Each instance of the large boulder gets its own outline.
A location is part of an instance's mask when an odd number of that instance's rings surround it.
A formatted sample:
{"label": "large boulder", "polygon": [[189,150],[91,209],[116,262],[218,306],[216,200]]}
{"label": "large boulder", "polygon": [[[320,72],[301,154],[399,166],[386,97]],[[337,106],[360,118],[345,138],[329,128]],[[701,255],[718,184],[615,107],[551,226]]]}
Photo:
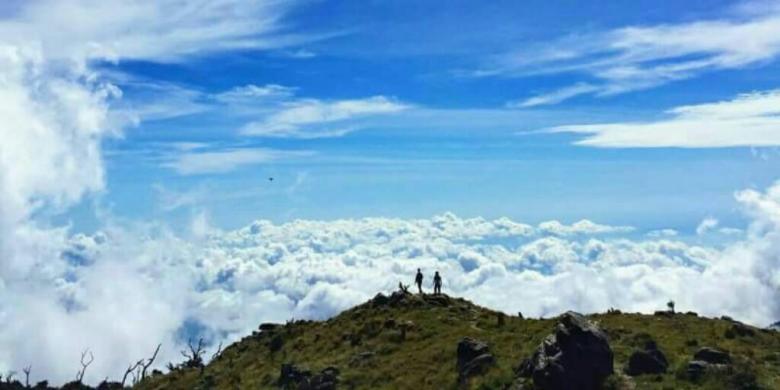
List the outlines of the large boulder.
{"label": "large boulder", "polygon": [[526,359],[518,369],[518,375],[532,379],[535,387],[542,390],[599,390],[606,378],[613,373],[613,353],[609,345],[606,335],[595,325],[580,314],[573,312],[568,312],[560,317],[553,334],[547,336],[534,353],[530,359]]}
{"label": "large boulder", "polygon": [[389,299],[388,297],[380,292],[374,297],[371,301],[372,306],[376,307],[380,306],[384,306],[388,304],[390,300]]}
{"label": "large boulder", "polygon": [[487,369],[495,364],[495,358],[490,352],[489,346],[486,343],[467,337],[459,342],[457,348],[457,360],[458,380],[461,384],[467,382],[469,378],[484,373]]}
{"label": "large boulder", "polygon": [[708,368],[709,364],[702,361],[695,360],[689,362],[686,368],[686,373],[689,379],[693,380],[697,380],[701,378],[706,372]]}
{"label": "large boulder", "polygon": [[708,347],[703,347],[697,351],[694,355],[694,360],[698,361],[702,361],[709,364],[731,364],[731,358],[728,352]]}
{"label": "large boulder", "polygon": [[658,374],[666,372],[668,366],[668,362],[665,356],[657,347],[656,343],[652,341],[648,341],[643,350],[636,351],[630,356],[628,365],[625,370],[627,375],[634,376],[648,374]]}
{"label": "large boulder", "polygon": [[693,360],[689,362],[686,369],[686,373],[689,379],[694,380],[698,380],[708,371],[722,369],[731,364],[731,358],[728,352],[708,347],[703,347],[694,354]]}

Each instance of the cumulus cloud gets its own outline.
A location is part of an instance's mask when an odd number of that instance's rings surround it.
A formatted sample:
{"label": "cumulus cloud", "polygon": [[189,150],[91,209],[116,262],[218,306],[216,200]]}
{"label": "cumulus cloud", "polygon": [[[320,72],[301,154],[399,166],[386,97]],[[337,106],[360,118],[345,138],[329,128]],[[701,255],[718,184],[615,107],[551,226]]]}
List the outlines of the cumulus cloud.
{"label": "cumulus cloud", "polygon": [[[497,309],[535,316],[551,316],[565,310],[602,311],[609,307],[649,312],[663,306],[665,300],[676,299],[679,307],[713,315],[727,314],[761,325],[780,317],[780,307],[754,304],[756,296],[769,303],[777,299],[776,249],[773,244],[780,219],[774,217],[780,205],[780,184],[764,193],[751,190],[740,192],[736,197],[754,221],[747,239],[721,250],[666,239],[639,241],[608,237],[612,233],[626,233],[632,229],[582,221],[568,225],[553,220],[534,226],[507,219],[462,218],[450,213],[427,219],[412,220],[377,218],[318,221],[299,220],[283,224],[260,220],[234,231],[212,230],[200,215],[193,220],[198,239],[180,239],[161,226],[114,227],[91,236],[59,234],[60,240],[42,249],[53,259],[29,288],[31,292],[38,282],[58,286],[44,294],[25,296],[16,287],[3,296],[9,302],[22,299],[26,306],[5,306],[4,318],[23,324],[0,333],[0,342],[4,346],[0,361],[6,368],[19,366],[32,359],[43,362],[42,371],[54,378],[67,378],[72,370],[64,357],[89,345],[102,360],[95,368],[94,381],[105,373],[120,372],[127,360],[143,355],[159,341],[164,343],[163,361],[174,358],[183,336],[195,332],[211,341],[231,341],[251,331],[260,322],[299,318],[325,318],[409,279],[420,266],[428,274],[438,269],[445,277],[445,290]],[[142,328],[148,339],[119,354],[110,347],[130,340]],[[42,338],[18,344],[19,333],[37,328]],[[34,326],[41,317],[62,325],[53,329]],[[104,319],[122,317],[121,325]]]}
{"label": "cumulus cloud", "polygon": [[736,69],[769,63],[780,55],[780,9],[774,1],[771,6],[763,6],[761,12],[755,12],[756,7],[750,7],[754,11],[732,13],[720,19],[648,26],[629,26],[607,31],[574,35],[526,49],[512,52],[499,56],[492,65],[474,73],[478,76],[523,76],[544,74],[567,73],[583,75],[589,80],[526,99],[519,106],[529,106],[558,103],[572,97],[584,94],[607,96],[645,89],[723,69]]}
{"label": "cumulus cloud", "polygon": [[[552,221],[533,226],[508,219],[460,218],[453,214],[413,220],[378,218],[313,221],[302,220],[279,224],[261,220],[239,229],[224,232],[209,225],[206,213],[196,214],[189,233],[183,237],[154,222],[122,224],[109,220],[95,234],[72,234],[67,227],[52,226],[39,215],[69,207],[105,186],[100,142],[120,131],[110,108],[121,92],[92,68],[92,61],[131,59],[170,61],[209,51],[241,47],[274,47],[296,39],[277,35],[285,2],[214,1],[191,7],[178,1],[132,2],[80,1],[72,2],[41,1],[23,3],[16,14],[0,22],[0,110],[3,118],[0,143],[0,373],[34,363],[33,380],[48,378],[55,382],[71,380],[80,351],[88,347],[96,356],[87,376],[88,383],[121,375],[126,365],[163,343],[159,363],[179,360],[178,352],[188,336],[204,336],[209,343],[235,340],[265,321],[283,321],[291,317],[324,318],[411,278],[417,267],[444,274],[446,291],[503,311],[550,316],[566,310],[599,311],[609,307],[650,312],[674,297],[679,307],[713,315],[727,314],[759,325],[778,320],[780,184],[764,192],[752,190],[738,192],[737,199],[753,220],[743,240],[719,250],[666,239],[635,241],[603,235],[629,230],[583,221],[570,225]],[[336,125],[342,121],[401,109],[402,105],[385,97],[344,102],[300,101],[268,122],[288,126],[287,132],[305,132],[315,120]],[[183,145],[171,167],[189,173],[225,169],[258,162],[269,155],[248,148],[219,153],[199,145]],[[260,87],[238,90],[231,98],[264,94]],[[185,200],[172,199],[170,207],[180,207]]]}
{"label": "cumulus cloud", "polygon": [[565,225],[557,221],[549,221],[540,223],[538,229],[544,232],[556,235],[591,234],[604,233],[625,233],[633,231],[635,228],[628,226],[617,226],[601,225],[588,220],[582,220],[570,225]]}
{"label": "cumulus cloud", "polygon": [[780,134],[777,130],[780,126],[780,90],[772,90],[741,95],[732,100],[710,103],[677,107],[667,111],[670,118],[649,122],[632,122],[560,126],[550,129],[551,132],[566,132],[584,134],[585,138],[576,142],[580,145],[598,147],[667,147],[700,148],[749,146],[780,146]]}
{"label": "cumulus cloud", "polygon": [[[591,312],[612,308],[649,312],[663,307],[667,299],[674,299],[680,308],[714,316],[727,315],[762,326],[780,317],[777,301],[780,278],[777,264],[780,199],[780,183],[766,192],[740,191],[736,197],[752,220],[747,238],[721,249],[690,244],[670,237],[632,240],[612,235],[629,229],[587,222],[566,225],[553,220],[534,226],[507,219],[461,218],[451,212],[427,219],[368,218],[325,221],[299,220],[277,224],[262,219],[236,230],[223,231],[210,227],[203,213],[193,218],[193,237],[179,237],[160,225],[109,226],[93,235],[59,233],[60,240],[44,248],[52,259],[22,294],[17,285],[0,299],[8,323],[18,324],[0,331],[0,369],[20,366],[32,359],[41,363],[43,373],[55,379],[69,378],[72,370],[66,357],[89,345],[100,359],[91,381],[116,371],[118,375],[128,360],[142,356],[158,342],[164,342],[161,362],[177,359],[176,352],[186,337],[202,336],[210,342],[230,342],[252,331],[260,322],[302,318],[327,318],[378,293],[392,291],[399,281],[410,281],[418,267],[429,275],[438,270],[445,278],[445,291],[499,310],[533,316],[552,316],[569,309]],[[40,284],[57,286],[27,297]],[[133,339],[132,348],[114,348]],[[6,304],[20,299],[27,304],[19,306]],[[134,337],[143,328],[143,343]]]}
{"label": "cumulus cloud", "polygon": [[[191,304],[182,296],[162,301],[155,299],[185,286],[192,279],[172,274],[165,278],[166,286],[160,286],[145,272],[163,272],[148,266],[149,253],[167,253],[171,258],[186,259],[165,249],[180,250],[182,246],[165,244],[164,234],[155,234],[155,242],[113,239],[117,234],[109,232],[88,236],[71,236],[66,227],[51,226],[45,218],[82,200],[87,195],[102,191],[105,182],[101,145],[106,138],[121,134],[121,128],[141,118],[171,116],[169,110],[147,112],[132,118],[111,109],[123,94],[99,65],[126,59],[153,61],[177,61],[187,56],[231,48],[274,48],[307,38],[282,35],[279,21],[291,3],[218,0],[195,5],[174,1],[139,2],[130,0],[113,2],[82,0],[67,2],[45,0],[19,3],[0,20],[0,139],[0,346],[0,371],[5,372],[33,362],[36,377],[47,376],[59,381],[72,378],[73,368],[69,365],[83,348],[90,347],[96,357],[90,382],[126,364],[131,356],[143,356],[159,341],[174,346],[176,330],[183,324],[178,314]],[[147,253],[138,250],[146,246],[164,245]],[[104,256],[122,261],[99,261]],[[128,244],[104,246],[108,242]]]}

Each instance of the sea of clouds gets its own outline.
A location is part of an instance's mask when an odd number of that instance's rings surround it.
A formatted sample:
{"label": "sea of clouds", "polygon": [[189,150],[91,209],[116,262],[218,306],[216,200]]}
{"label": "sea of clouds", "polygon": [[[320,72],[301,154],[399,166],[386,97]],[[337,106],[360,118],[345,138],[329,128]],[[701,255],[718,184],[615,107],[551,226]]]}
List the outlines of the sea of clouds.
{"label": "sea of clouds", "polygon": [[[223,231],[201,223],[194,236],[180,236],[160,222],[107,222],[93,235],[74,234],[67,226],[52,225],[50,218],[105,187],[102,143],[138,119],[111,109],[123,93],[94,70],[93,61],[122,59],[169,60],[219,47],[272,47],[278,43],[259,39],[276,26],[257,23],[261,14],[275,15],[274,4],[221,0],[193,10],[183,19],[175,16],[183,4],[171,1],[106,3],[82,0],[54,10],[45,0],[16,11],[18,20],[0,22],[0,228],[0,373],[32,365],[32,381],[46,378],[57,384],[75,378],[80,352],[89,347],[96,359],[84,378],[89,382],[119,377],[130,362],[151,354],[158,342],[163,344],[158,363],[181,360],[179,352],[190,337],[203,337],[211,344],[233,340],[254,330],[260,322],[305,318],[325,319],[382,291],[389,292],[401,281],[410,282],[417,267],[424,269],[428,289],[433,271],[442,272],[445,291],[509,313],[521,311],[527,316],[552,316],[569,309],[590,313],[611,308],[648,312],[665,307],[666,300],[675,299],[679,310],[694,310],[707,315],[728,315],[762,327],[780,318],[780,184],[761,190],[739,190],[735,198],[751,221],[746,232],[723,248],[699,246],[676,239],[672,232],[626,236],[632,228],[607,226],[585,221],[569,225],[553,221],[532,226],[507,219],[464,219],[450,213],[417,220],[377,218],[277,223],[260,220],[239,230]],[[211,23],[216,20],[230,20],[229,25]],[[78,22],[85,14],[91,23]]]}
{"label": "sea of clouds", "polygon": [[201,225],[196,236],[180,237],[162,224],[109,224],[93,235],[71,234],[64,228],[43,228],[29,221],[16,227],[15,240],[5,245],[16,251],[0,278],[0,369],[11,370],[33,363],[38,373],[56,381],[73,378],[80,351],[88,347],[97,356],[89,380],[120,376],[129,362],[149,354],[158,343],[163,343],[160,363],[182,360],[179,353],[189,338],[204,337],[210,344],[233,341],[255,330],[260,322],[328,318],[381,292],[392,292],[400,281],[410,285],[417,267],[426,274],[424,288],[430,290],[432,274],[437,270],[444,276],[444,291],[511,314],[551,317],[567,310],[602,312],[612,307],[627,311],[651,312],[663,308],[669,299],[675,300],[678,310],[693,310],[708,316],[728,315],[762,327],[780,318],[778,299],[780,288],[778,224],[780,217],[780,184],[762,192],[748,190],[737,193],[737,199],[753,220],[744,237],[723,248],[697,246],[676,239],[648,237],[623,238],[630,228],[599,225],[585,220],[568,226],[554,221],[533,226],[506,219],[461,218],[449,213],[426,219],[365,218],[328,221],[297,220],[279,225],[262,219],[240,229],[227,231]]}

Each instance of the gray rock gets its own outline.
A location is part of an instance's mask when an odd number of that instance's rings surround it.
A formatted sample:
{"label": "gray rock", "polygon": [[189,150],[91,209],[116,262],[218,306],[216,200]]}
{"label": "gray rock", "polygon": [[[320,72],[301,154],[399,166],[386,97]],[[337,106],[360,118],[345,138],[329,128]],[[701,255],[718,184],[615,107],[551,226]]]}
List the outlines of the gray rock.
{"label": "gray rock", "polygon": [[731,360],[730,356],[728,352],[708,347],[703,347],[697,351],[694,355],[694,361],[700,361],[711,364],[730,364]]}
{"label": "gray rock", "polygon": [[259,330],[265,332],[272,331],[280,327],[281,326],[280,324],[270,323],[263,323],[259,325]]}
{"label": "gray rock", "polygon": [[281,365],[280,375],[277,381],[278,385],[283,388],[297,388],[303,383],[308,383],[308,381],[311,376],[311,371],[291,363],[286,363]]}
{"label": "gray rock", "polygon": [[666,372],[668,366],[668,362],[664,354],[657,347],[656,342],[650,341],[645,346],[644,350],[636,351],[630,356],[628,365],[626,369],[626,374],[633,376],[648,374],[658,374]]}
{"label": "gray rock", "polygon": [[459,383],[465,383],[470,378],[475,376],[484,374],[489,368],[495,365],[496,361],[494,356],[487,352],[486,354],[480,355],[464,365],[459,372]]}
{"label": "gray rock", "polygon": [[483,374],[487,369],[495,364],[495,358],[490,352],[489,346],[485,343],[471,338],[465,337],[458,343],[457,352],[457,368],[459,375],[457,380],[461,383],[465,383],[470,378],[474,376]]}
{"label": "gray rock", "polygon": [[378,293],[372,300],[371,302],[374,307],[380,306],[384,306],[388,304],[389,304],[389,298],[385,295],[381,293]]}
{"label": "gray rock", "polygon": [[458,344],[457,349],[457,366],[459,369],[478,356],[489,353],[489,346],[485,343],[465,336]]}
{"label": "gray rock", "polygon": [[573,312],[568,312],[561,316],[553,334],[547,336],[537,349],[530,359],[526,359],[518,369],[518,375],[532,378],[535,388],[543,390],[595,390],[600,389],[606,378],[613,373],[613,353],[609,345],[606,335],[597,327],[580,314]]}
{"label": "gray rock", "polygon": [[319,373],[314,375],[308,370],[290,363],[281,365],[280,376],[277,383],[282,389],[311,390],[335,390],[338,380],[339,370],[335,367],[330,367],[326,368]]}
{"label": "gray rock", "polygon": [[689,362],[686,369],[686,373],[689,379],[696,380],[700,379],[705,373],[709,365],[707,362],[695,360]]}

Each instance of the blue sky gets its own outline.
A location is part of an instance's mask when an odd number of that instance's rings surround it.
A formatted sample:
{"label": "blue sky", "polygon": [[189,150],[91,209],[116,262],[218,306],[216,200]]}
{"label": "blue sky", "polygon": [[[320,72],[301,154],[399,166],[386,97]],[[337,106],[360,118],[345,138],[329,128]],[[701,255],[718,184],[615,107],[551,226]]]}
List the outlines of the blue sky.
{"label": "blue sky", "polygon": [[651,313],[674,299],[678,309],[715,317],[726,315],[761,327],[780,319],[780,71],[780,2],[776,0],[710,1],[476,1],[12,0],[0,4],[0,276],[0,373],[35,364],[34,379],[72,380],[72,363],[88,345],[97,358],[87,375],[90,383],[123,373],[128,364],[163,343],[158,362],[179,361],[184,334],[226,345],[255,330],[259,322],[328,318],[412,278],[418,268],[442,273],[446,292],[504,312],[549,317],[571,309],[591,314],[613,308]]}
{"label": "blue sky", "polygon": [[[776,179],[777,156],[773,145],[744,146],[730,141],[716,147],[686,145],[595,147],[575,144],[583,134],[548,132],[555,126],[664,120],[674,108],[736,99],[741,94],[774,90],[780,78],[775,61],[776,41],[765,43],[770,53],[722,64],[721,57],[746,56],[727,42],[707,42],[707,33],[691,32],[692,39],[670,42],[663,29],[701,29],[707,23],[759,24],[776,5],[770,3],[716,2],[657,3],[545,1],[472,3],[395,1],[327,2],[295,2],[278,10],[267,49],[219,49],[185,57],[155,57],[105,62],[98,67],[124,92],[121,100],[112,103],[136,115],[139,122],[125,129],[122,137],[106,141],[107,187],[60,218],[87,232],[99,227],[94,211],[96,202],[116,216],[154,218],[184,224],[194,212],[206,212],[215,225],[232,229],[262,217],[277,221],[374,216],[425,217],[448,211],[464,216],[507,217],[534,222],[553,218],[571,222],[583,218],[650,229],[671,228],[691,232],[704,217],[714,216],[729,224],[742,225],[732,193],[743,188],[764,188]],[[344,101],[367,105],[365,112],[315,118],[300,125],[303,134],[270,133],[267,118],[296,105],[315,105],[326,111]],[[212,160],[221,167],[176,169],[173,163],[186,154],[193,160]],[[536,105],[530,99],[572,89],[582,93]],[[636,66],[642,77],[608,78],[606,72]],[[618,35],[629,28],[645,29],[646,38],[630,40]],[[658,70],[698,61],[714,62],[685,70]],[[252,122],[259,131],[254,135],[242,130]],[[553,52],[566,53],[571,58],[549,58]],[[233,158],[244,153],[240,162],[217,162]],[[231,91],[246,95],[220,99]],[[391,107],[371,107],[383,102]]]}

